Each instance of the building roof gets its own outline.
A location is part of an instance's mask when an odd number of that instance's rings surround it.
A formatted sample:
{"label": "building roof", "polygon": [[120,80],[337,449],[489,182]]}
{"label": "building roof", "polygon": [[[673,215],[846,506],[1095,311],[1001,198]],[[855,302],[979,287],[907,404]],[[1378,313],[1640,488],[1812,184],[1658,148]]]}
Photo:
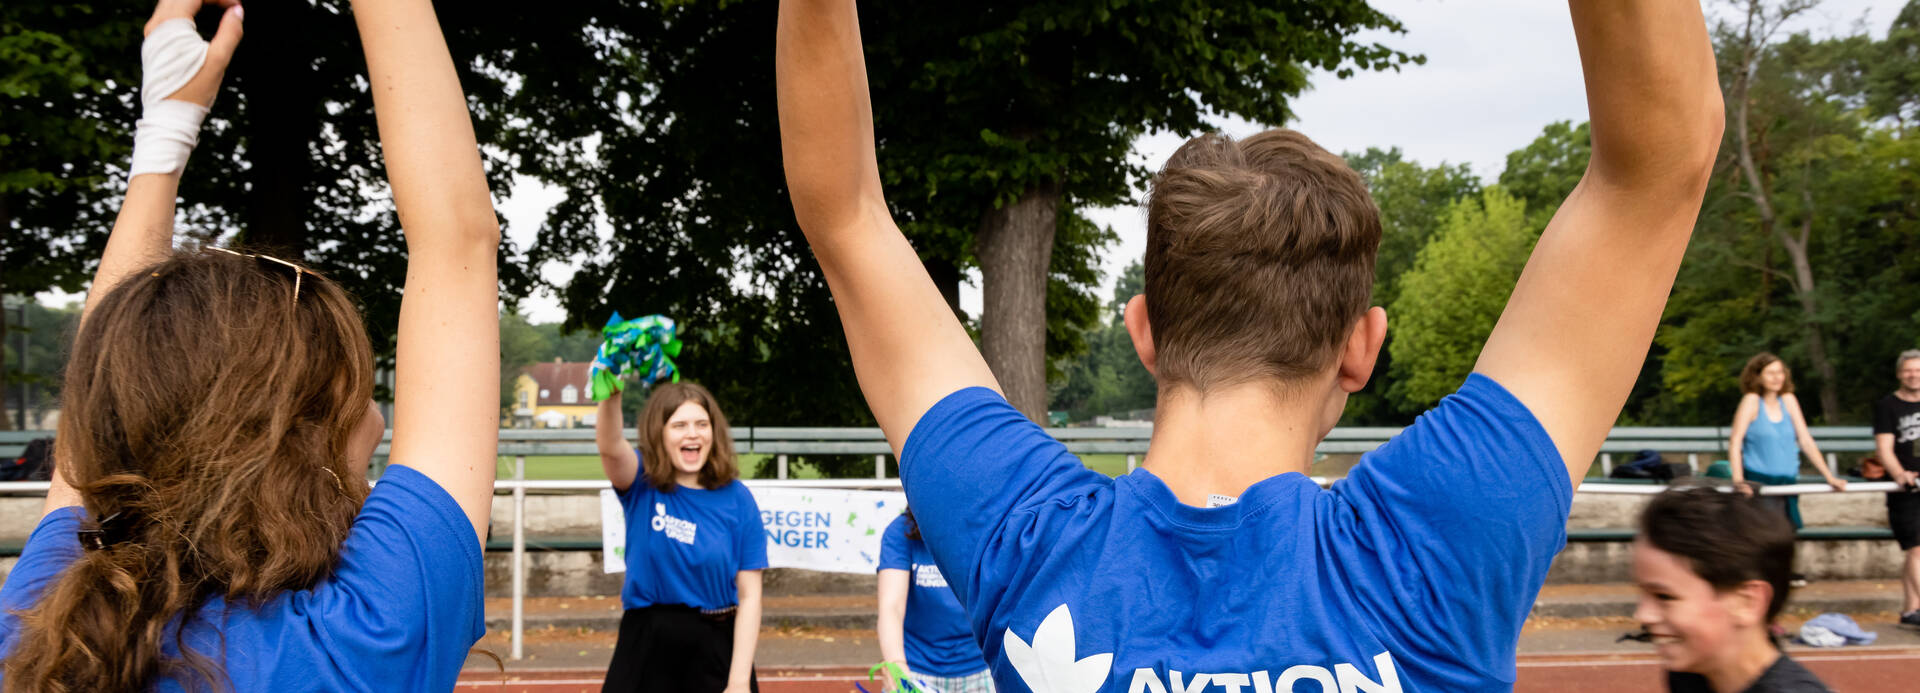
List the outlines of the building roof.
{"label": "building roof", "polygon": [[[520,372],[530,377],[541,391],[537,396],[536,406],[593,405],[590,393],[590,363],[569,363],[557,361],[530,365],[521,368]],[[563,401],[563,391],[570,385],[575,388],[576,395],[573,402]]]}

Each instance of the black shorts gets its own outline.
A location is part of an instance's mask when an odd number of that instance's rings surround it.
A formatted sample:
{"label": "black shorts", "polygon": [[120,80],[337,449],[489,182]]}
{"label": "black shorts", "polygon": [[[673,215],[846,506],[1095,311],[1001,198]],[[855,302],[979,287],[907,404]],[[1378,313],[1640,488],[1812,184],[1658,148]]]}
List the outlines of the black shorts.
{"label": "black shorts", "polygon": [[[731,664],[735,620],[733,615],[714,616],[685,605],[656,605],[624,611],[618,637],[602,693],[719,693],[726,688]],[[758,693],[757,678],[749,676],[750,691]]]}
{"label": "black shorts", "polygon": [[1886,494],[1886,504],[1890,528],[1902,551],[1909,551],[1920,546],[1920,492],[1897,491]]}

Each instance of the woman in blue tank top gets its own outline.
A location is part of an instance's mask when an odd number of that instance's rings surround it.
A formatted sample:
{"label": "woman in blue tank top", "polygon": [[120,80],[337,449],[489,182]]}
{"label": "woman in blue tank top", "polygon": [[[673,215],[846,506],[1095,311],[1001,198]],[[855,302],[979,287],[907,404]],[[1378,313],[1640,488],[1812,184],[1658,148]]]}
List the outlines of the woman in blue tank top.
{"label": "woman in blue tank top", "polygon": [[484,632],[481,545],[491,506],[498,433],[497,276],[498,225],[456,70],[429,0],[353,1],[387,173],[408,252],[395,367],[391,465],[370,492],[365,473],[387,426],[372,397],[375,363],[363,317],[344,288],[304,265],[297,251],[285,259],[210,248],[175,250],[173,225],[182,172],[241,36],[244,11],[235,0],[206,0],[223,13],[211,42],[201,38],[194,22],[201,0],[161,0],[148,23],[142,50],[142,102],[127,191],[88,295],[65,375],[53,476],[41,519],[0,591],[0,638],[6,691],[447,691],[453,688],[469,650]]}
{"label": "woman in blue tank top", "polygon": [[740,481],[728,422],[709,391],[695,383],[675,382],[655,384],[637,423],[642,445],[630,448],[623,434],[621,396],[617,392],[600,403],[594,429],[603,467],[623,507],[626,524],[626,580],[622,589],[623,614],[619,634],[603,687],[605,692],[736,693],[758,690],[752,666],[760,626],[762,570],[768,567],[765,532],[754,497]]}
{"label": "woman in blue tank top", "polygon": [[[1740,382],[1744,394],[1734,416],[1729,447],[1730,469],[1736,488],[1747,495],[1754,492],[1748,481],[1758,485],[1785,485],[1798,483],[1799,458],[1803,453],[1834,489],[1845,490],[1846,483],[1832,473],[1809,431],[1793,388],[1790,372],[1778,356],[1763,352],[1751,358],[1742,371]],[[1796,529],[1802,527],[1796,496],[1769,497],[1773,504],[1785,513]]]}

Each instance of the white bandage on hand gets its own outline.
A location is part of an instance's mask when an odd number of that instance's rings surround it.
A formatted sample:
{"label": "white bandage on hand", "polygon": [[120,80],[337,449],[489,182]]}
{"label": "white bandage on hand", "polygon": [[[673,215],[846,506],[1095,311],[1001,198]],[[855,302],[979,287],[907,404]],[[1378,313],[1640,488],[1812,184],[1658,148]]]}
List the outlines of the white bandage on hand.
{"label": "white bandage on hand", "polygon": [[182,171],[192,150],[196,144],[199,130],[209,109],[197,104],[165,98],[185,86],[199,71],[207,59],[209,43],[201,38],[192,19],[177,18],[160,23],[145,39],[142,46],[142,87],[143,117],[136,122],[135,141],[130,177],[148,173],[172,174]]}

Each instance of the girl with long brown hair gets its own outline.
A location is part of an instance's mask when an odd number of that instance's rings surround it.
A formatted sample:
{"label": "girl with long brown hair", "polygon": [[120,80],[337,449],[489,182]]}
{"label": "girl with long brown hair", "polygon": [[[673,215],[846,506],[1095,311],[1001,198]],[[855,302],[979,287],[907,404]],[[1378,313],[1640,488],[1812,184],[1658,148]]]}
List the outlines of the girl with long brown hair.
{"label": "girl with long brown hair", "polygon": [[741,482],[729,426],[712,393],[695,383],[676,382],[655,384],[638,421],[640,448],[629,447],[624,435],[619,392],[600,402],[595,426],[596,441],[605,473],[622,503],[626,520],[626,579],[622,589],[623,618],[603,690],[608,692],[735,693],[758,690],[752,666],[760,624],[762,572],[768,565],[765,531],[755,499]]}
{"label": "girl with long brown hair", "polygon": [[364,474],[385,426],[372,402],[373,360],[361,315],[341,287],[296,261],[215,249],[176,251],[171,230],[180,174],[242,31],[243,11],[235,0],[207,0],[226,9],[212,42],[202,41],[192,25],[200,0],[161,0],[148,26],[143,51],[145,116],[139,126],[128,191],[94,280],[68,365],[54,476],[43,516],[0,594],[0,652],[4,652],[4,691],[276,690],[450,690],[470,646],[483,634],[481,544],[489,513],[497,435],[497,226],[462,92],[429,0],[355,0],[390,184],[405,228],[409,266],[398,332],[391,466],[371,493]]}

